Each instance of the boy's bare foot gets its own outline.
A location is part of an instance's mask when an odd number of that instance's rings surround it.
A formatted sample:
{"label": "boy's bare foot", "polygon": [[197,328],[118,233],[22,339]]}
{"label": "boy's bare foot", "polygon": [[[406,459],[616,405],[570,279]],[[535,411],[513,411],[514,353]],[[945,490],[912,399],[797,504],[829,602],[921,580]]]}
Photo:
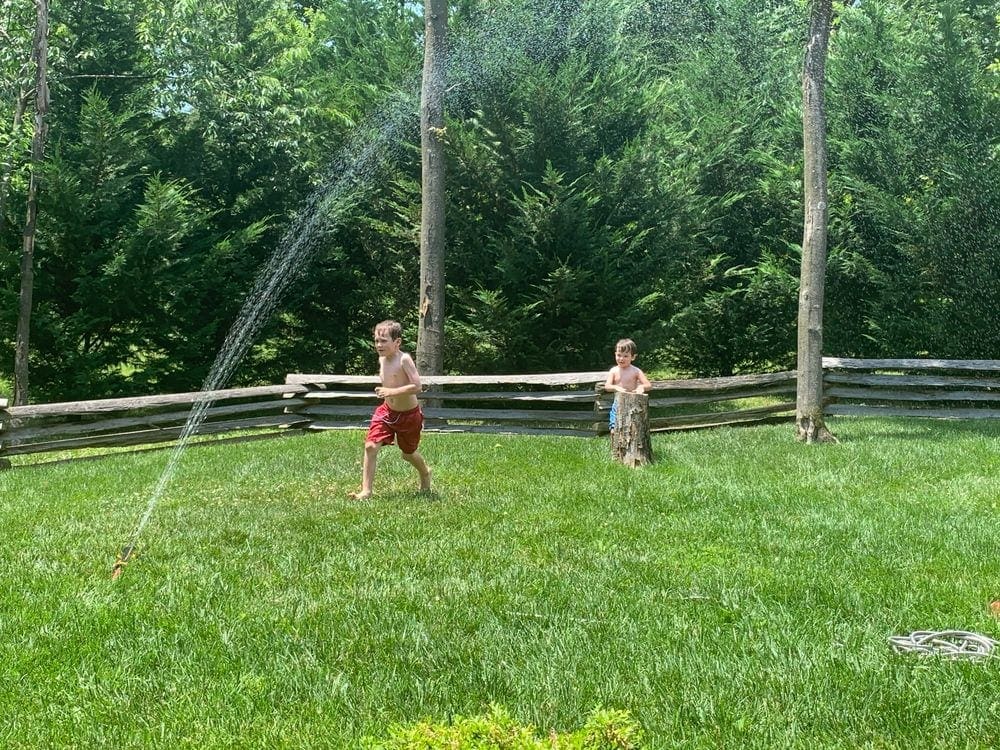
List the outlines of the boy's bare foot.
{"label": "boy's bare foot", "polygon": [[429,494],[432,492],[431,485],[431,472],[429,468],[425,474],[421,475],[420,480],[420,492],[425,494]]}
{"label": "boy's bare foot", "polygon": [[348,493],[348,497],[351,499],[361,501],[366,500],[372,497],[372,492],[365,492],[361,490],[357,491]]}

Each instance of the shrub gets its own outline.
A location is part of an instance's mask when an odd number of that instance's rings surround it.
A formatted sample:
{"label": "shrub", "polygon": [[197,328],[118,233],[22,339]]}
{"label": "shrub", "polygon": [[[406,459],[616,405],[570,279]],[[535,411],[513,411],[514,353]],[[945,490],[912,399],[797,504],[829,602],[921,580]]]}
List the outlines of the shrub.
{"label": "shrub", "polygon": [[503,707],[493,705],[485,715],[474,717],[456,717],[448,724],[426,721],[390,728],[388,740],[378,741],[368,747],[373,750],[641,750],[641,729],[626,711],[599,709],[592,712],[582,728],[571,733],[559,734],[554,731],[544,738],[537,736],[535,728],[529,725],[519,725]]}

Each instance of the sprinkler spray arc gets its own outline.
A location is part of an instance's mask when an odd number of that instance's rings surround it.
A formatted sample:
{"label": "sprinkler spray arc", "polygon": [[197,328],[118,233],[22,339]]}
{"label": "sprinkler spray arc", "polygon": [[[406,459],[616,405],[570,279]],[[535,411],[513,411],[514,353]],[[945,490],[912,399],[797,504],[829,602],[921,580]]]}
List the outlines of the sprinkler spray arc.
{"label": "sprinkler spray arc", "polygon": [[195,402],[164,470],[151,494],[145,510],[135,529],[112,568],[112,580],[117,580],[135,553],[138,541],[160,499],[176,471],[180,459],[189,441],[205,419],[218,389],[224,386],[286,289],[302,270],[320,245],[321,238],[334,227],[372,181],[372,176],[385,165],[402,128],[406,126],[405,114],[410,108],[405,100],[393,100],[379,114],[379,127],[374,138],[362,138],[362,130],[344,149],[331,168],[323,186],[312,194],[304,211],[293,221],[258,276],[223,344]]}
{"label": "sprinkler spray arc", "polygon": [[[111,571],[112,580],[117,580],[136,553],[139,538],[177,468],[178,462],[189,440],[202,423],[213,400],[213,390],[223,387],[284,292],[319,248],[321,238],[334,229],[374,181],[374,177],[393,160],[413,123],[415,85],[403,85],[401,96],[392,97],[367,118],[333,161],[320,187],[311,194],[305,208],[287,229],[257,279],[214,362],[168,462],[129,541],[122,549]],[[459,79],[443,90],[445,94],[465,96],[476,90],[505,82],[510,60],[517,55],[544,48],[552,48],[553,44],[540,45],[537,32],[545,24],[526,24],[511,29],[502,18],[490,16],[449,51],[447,79]],[[557,14],[555,29],[560,37],[566,32],[573,16]]]}

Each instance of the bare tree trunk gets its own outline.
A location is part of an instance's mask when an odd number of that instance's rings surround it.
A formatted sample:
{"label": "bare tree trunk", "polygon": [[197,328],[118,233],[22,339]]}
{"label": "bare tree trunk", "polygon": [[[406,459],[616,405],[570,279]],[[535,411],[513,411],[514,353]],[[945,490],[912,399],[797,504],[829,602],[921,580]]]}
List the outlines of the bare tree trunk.
{"label": "bare tree trunk", "polygon": [[797,359],[796,438],[809,443],[835,441],[834,437],[825,426],[823,411],[823,378],[822,363],[824,294],[827,251],[827,218],[828,214],[826,148],[826,128],[824,95],[825,69],[832,15],[832,0],[811,0],[809,39],[806,51],[803,74],[804,203],[805,209],[798,314]]}
{"label": "bare tree trunk", "polygon": [[424,10],[425,22],[424,60],[421,105],[422,182],[422,205],[420,239],[420,283],[419,320],[416,359],[418,369],[424,374],[442,374],[443,368],[444,318],[445,189],[444,126],[443,98],[446,58],[447,0],[425,0]]}
{"label": "bare tree trunk", "polygon": [[36,0],[37,17],[33,53],[36,70],[36,105],[32,143],[31,166],[27,203],[27,214],[23,237],[21,264],[20,295],[16,335],[14,377],[14,405],[25,405],[28,400],[28,364],[30,321],[32,308],[33,280],[33,261],[37,216],[37,198],[40,169],[44,153],[46,130],[45,116],[48,110],[49,96],[47,84],[47,56],[48,0]]}

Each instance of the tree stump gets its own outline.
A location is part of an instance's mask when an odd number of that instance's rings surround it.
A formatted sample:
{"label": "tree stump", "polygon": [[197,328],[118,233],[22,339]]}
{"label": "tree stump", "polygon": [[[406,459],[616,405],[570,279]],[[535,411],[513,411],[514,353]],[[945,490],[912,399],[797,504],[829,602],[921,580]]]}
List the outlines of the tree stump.
{"label": "tree stump", "polygon": [[616,419],[614,427],[611,432],[611,445],[612,455],[615,460],[633,468],[651,463],[653,459],[649,425],[648,406],[648,398],[647,394],[617,392],[615,396]]}

